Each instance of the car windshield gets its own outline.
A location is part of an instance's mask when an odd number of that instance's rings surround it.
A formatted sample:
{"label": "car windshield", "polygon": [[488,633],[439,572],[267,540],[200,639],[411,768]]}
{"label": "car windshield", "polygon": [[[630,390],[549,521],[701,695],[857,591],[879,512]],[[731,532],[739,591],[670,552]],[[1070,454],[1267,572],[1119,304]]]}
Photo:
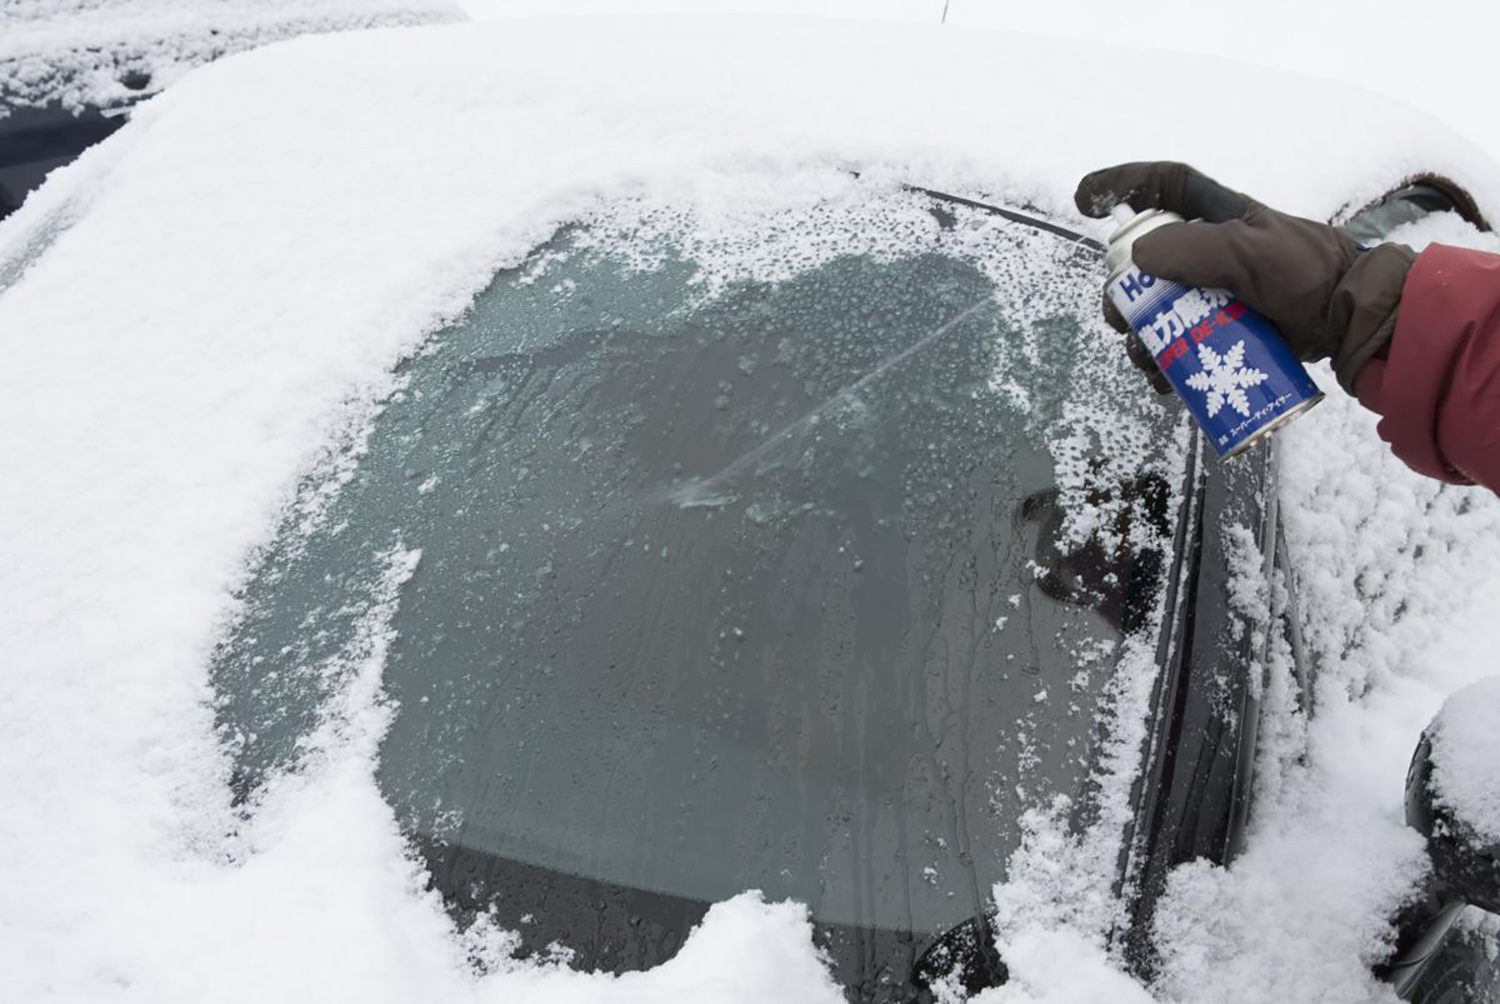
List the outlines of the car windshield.
{"label": "car windshield", "polygon": [[237,622],[214,657],[219,719],[245,798],[275,772],[294,767],[363,660],[379,659],[393,710],[380,752],[378,781],[408,833],[533,868],[708,903],[751,889],[807,902],[817,922],[889,931],[937,933],[981,911],[1020,836],[1020,815],[1061,795],[1085,818],[1095,798],[1089,771],[1107,734],[1103,701],[1124,637],[1153,625],[1181,439],[1091,324],[1099,262],[1059,238],[903,194],[851,210],[759,224],[732,242],[702,237],[687,219],[621,208],[563,230],[519,267],[501,272],[467,312],[397,368],[399,388],[330,470],[309,475],[298,503],[255,565]]}

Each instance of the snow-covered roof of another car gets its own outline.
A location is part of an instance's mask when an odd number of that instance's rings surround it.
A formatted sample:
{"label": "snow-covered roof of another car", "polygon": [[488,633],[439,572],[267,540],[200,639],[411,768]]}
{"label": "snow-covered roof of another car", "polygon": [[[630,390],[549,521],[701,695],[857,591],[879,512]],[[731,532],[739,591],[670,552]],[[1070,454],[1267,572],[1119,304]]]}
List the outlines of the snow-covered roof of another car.
{"label": "snow-covered roof of another car", "polygon": [[[272,791],[250,821],[231,802],[208,699],[207,662],[252,549],[265,541],[298,478],[341,429],[352,443],[398,361],[561,225],[621,196],[690,206],[706,234],[824,203],[855,203],[907,181],[1072,216],[1071,191],[1083,171],[1122,159],[1180,158],[1283,209],[1322,218],[1419,170],[1441,171],[1471,188],[1489,219],[1500,219],[1497,166],[1435,121],[1357,89],[1255,71],[1231,61],[1085,46],[948,26],[764,19],[540,19],[323,35],[253,50],[199,68],[139,107],[121,131],[57,171],[0,228],[0,555],[0,687],[0,791],[8,813],[0,834],[0,999],[111,999],[124,988],[148,1000],[601,1001],[615,988],[633,1000],[842,1000],[820,971],[803,910],[738,899],[718,907],[675,959],[648,973],[613,978],[523,965],[473,931],[462,944],[410,865],[371,766],[385,710],[367,694],[350,712],[327,759]],[[491,976],[475,978],[472,960],[493,962]]]}
{"label": "snow-covered roof of another car", "polygon": [[465,16],[453,0],[304,0],[261,2],[254,0],[11,0],[0,7],[0,117],[11,107],[60,103],[68,107],[105,106],[143,91],[154,92],[193,67],[234,52],[304,34],[376,27],[405,26],[460,20]]}

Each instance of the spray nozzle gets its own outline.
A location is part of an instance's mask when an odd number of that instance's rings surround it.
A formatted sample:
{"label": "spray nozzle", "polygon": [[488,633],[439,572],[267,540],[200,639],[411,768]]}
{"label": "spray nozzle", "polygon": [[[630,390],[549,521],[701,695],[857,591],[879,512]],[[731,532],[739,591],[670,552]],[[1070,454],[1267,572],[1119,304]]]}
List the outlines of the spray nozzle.
{"label": "spray nozzle", "polygon": [[1134,209],[1127,203],[1122,203],[1117,204],[1111,208],[1110,215],[1118,227],[1123,227],[1133,219],[1137,215]]}

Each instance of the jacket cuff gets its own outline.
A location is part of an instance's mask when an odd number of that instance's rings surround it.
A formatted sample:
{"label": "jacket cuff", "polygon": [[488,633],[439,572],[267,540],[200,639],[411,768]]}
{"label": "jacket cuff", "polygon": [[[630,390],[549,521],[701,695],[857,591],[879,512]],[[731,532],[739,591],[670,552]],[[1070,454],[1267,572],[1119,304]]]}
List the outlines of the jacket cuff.
{"label": "jacket cuff", "polygon": [[1336,325],[1341,325],[1344,333],[1334,360],[1335,373],[1341,387],[1349,394],[1356,395],[1356,378],[1367,362],[1389,343],[1395,329],[1399,303],[1407,275],[1416,259],[1415,251],[1404,245],[1387,243],[1361,253],[1336,288],[1330,309]]}

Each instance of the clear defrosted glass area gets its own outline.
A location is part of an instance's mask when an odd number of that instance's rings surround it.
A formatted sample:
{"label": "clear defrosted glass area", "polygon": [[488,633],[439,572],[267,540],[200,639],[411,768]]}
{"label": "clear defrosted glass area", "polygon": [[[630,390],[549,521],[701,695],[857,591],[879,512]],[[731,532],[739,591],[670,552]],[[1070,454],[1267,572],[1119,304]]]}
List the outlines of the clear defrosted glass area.
{"label": "clear defrosted glass area", "polygon": [[[1085,359],[1098,262],[1048,235],[1014,234],[978,217],[929,212],[924,201],[904,196],[859,213],[863,247],[739,262],[658,218],[624,226],[617,217],[568,229],[481,293],[470,312],[399,368],[403,385],[374,420],[345,480],[307,484],[326,501],[318,519],[290,518],[260,560],[213,668],[220,724],[247,798],[271,773],[292,768],[348,675],[351,655],[377,606],[392,630],[383,677],[395,710],[380,753],[378,781],[408,831],[543,869],[705,902],[751,889],[808,902],[817,921],[894,931],[938,932],[977,913],[1017,842],[1020,813],[1066,793],[1087,816],[1090,765],[1105,732],[1099,702],[1125,632],[1149,629],[1159,584],[1169,491],[1160,471],[1175,438],[1143,421]],[[391,615],[381,595],[392,553],[421,553]],[[1088,432],[1089,425],[1138,427],[1128,455]]]}

